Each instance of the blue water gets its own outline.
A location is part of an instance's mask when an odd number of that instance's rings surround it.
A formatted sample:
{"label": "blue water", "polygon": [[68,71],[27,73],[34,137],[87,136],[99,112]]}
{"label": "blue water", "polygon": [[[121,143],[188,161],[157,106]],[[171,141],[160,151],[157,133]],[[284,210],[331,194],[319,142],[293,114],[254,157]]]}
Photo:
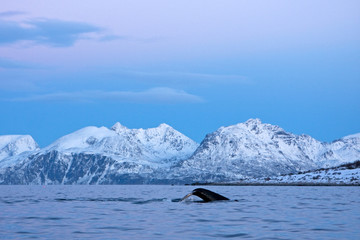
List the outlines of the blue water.
{"label": "blue water", "polygon": [[227,186],[213,186],[205,187],[237,201],[229,201],[205,203],[199,203],[197,197],[192,197],[183,203],[177,201],[196,187],[189,186],[118,185],[116,186],[0,186],[0,239],[217,239],[222,238],[245,239],[360,239],[360,187],[313,187]]}

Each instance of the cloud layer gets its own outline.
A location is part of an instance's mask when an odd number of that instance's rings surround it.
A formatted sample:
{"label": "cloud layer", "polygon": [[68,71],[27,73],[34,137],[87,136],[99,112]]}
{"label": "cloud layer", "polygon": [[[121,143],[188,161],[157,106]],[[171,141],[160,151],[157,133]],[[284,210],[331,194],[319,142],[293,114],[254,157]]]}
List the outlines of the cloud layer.
{"label": "cloud layer", "polygon": [[[20,22],[12,21],[0,20],[0,32],[5,34],[0,34],[0,45],[7,45],[29,40],[32,43],[54,47],[68,47],[74,45],[76,41],[83,38],[88,34],[101,34],[105,29],[93,25],[81,22],[65,21],[61,20],[49,19],[40,18],[42,19],[34,19]],[[107,36],[98,36],[103,38]]]}
{"label": "cloud layer", "polygon": [[3,11],[5,12],[0,12],[0,17],[10,17],[20,15],[25,14],[25,12],[19,11]]}
{"label": "cloud layer", "polygon": [[175,89],[169,88],[160,87],[158,88],[153,88],[143,91],[93,91],[65,92],[53,93],[29,96],[29,97],[18,98],[8,99],[9,101],[24,102],[28,102],[35,101],[40,102],[44,101],[49,102],[49,101],[58,102],[77,102],[90,103],[100,101],[120,102],[137,103],[163,103],[167,104],[188,103],[200,103],[205,101],[201,97],[188,93],[182,90]]}

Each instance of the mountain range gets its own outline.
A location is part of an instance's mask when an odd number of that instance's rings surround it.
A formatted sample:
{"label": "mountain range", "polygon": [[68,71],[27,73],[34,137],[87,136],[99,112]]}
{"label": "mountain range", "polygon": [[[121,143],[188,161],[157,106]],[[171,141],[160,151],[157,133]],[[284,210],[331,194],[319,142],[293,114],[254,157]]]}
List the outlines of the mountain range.
{"label": "mountain range", "polygon": [[212,133],[207,134],[200,145],[166,124],[162,124],[155,128],[143,129],[129,129],[119,123],[110,128],[102,127],[86,127],[59,139],[41,150],[31,136],[12,135],[0,136],[0,184],[149,184],[172,183],[177,184],[197,182],[217,182],[236,181],[246,178],[276,176],[327,167],[332,167],[360,160],[360,134],[351,135],[329,143],[321,142],[307,135],[297,135],[287,132],[278,126],[263,123],[258,119],[251,119],[245,122],[226,127],[222,127]]}

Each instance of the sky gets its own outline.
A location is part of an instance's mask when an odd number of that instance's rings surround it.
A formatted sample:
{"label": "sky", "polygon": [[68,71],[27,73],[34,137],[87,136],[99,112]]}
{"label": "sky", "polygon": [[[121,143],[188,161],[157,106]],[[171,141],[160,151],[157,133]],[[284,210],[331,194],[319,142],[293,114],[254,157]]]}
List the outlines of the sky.
{"label": "sky", "polygon": [[193,1],[137,0],[78,1],[20,0],[14,1],[6,0],[0,4],[0,135],[15,134],[30,134],[42,148],[60,137],[87,126],[104,126],[109,127],[118,122],[130,128],[147,128],[166,123],[199,143],[207,135],[220,127],[240,123],[252,118],[260,118],[263,122],[281,126],[287,131],[297,134],[307,134],[321,141],[331,142],[344,136],[360,132],[360,1],[356,0],[283,0],[228,0],[224,1],[204,0]]}

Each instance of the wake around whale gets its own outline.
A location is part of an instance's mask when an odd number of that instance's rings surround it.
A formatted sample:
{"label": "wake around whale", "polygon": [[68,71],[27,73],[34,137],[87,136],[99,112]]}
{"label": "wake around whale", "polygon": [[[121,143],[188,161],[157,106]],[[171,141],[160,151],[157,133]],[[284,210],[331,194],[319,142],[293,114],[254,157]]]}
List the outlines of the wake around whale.
{"label": "wake around whale", "polygon": [[181,201],[183,201],[189,197],[193,195],[197,196],[203,200],[204,202],[208,202],[225,200],[229,200],[228,198],[221,195],[212,191],[202,188],[196,188],[198,189],[194,189],[193,191],[182,198]]}

